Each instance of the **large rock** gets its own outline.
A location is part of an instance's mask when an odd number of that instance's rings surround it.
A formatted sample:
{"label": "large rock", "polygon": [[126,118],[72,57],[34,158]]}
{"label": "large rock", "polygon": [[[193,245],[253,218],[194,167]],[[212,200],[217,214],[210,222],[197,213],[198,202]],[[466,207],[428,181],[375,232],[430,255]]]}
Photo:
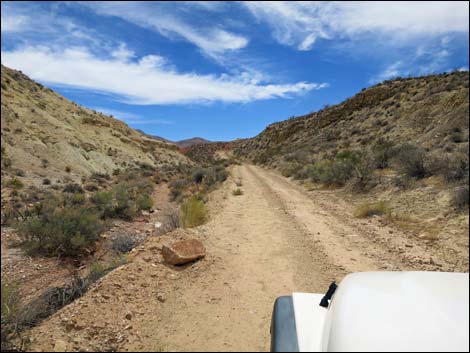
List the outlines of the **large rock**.
{"label": "large rock", "polygon": [[168,245],[164,245],[162,248],[162,253],[165,260],[168,264],[175,265],[181,265],[198,260],[205,257],[206,253],[205,249],[201,241],[194,239],[189,239],[185,240],[180,240]]}

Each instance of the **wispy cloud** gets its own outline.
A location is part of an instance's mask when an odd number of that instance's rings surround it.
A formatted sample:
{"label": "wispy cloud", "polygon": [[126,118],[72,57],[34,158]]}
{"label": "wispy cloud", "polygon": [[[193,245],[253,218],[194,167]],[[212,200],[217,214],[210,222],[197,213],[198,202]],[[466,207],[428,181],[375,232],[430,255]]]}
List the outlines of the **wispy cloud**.
{"label": "wispy cloud", "polygon": [[289,84],[282,84],[262,83],[248,73],[244,75],[230,76],[226,74],[218,75],[201,75],[194,73],[183,73],[162,66],[163,59],[155,55],[144,56],[137,61],[126,61],[121,57],[102,58],[95,55],[83,47],[75,47],[56,50],[43,46],[28,46],[10,51],[2,51],[2,61],[5,65],[20,69],[33,78],[45,82],[98,91],[119,95],[122,101],[131,104],[149,105],[154,104],[171,104],[225,102],[246,102],[276,98],[288,98],[312,90],[324,88],[328,84],[318,83],[300,82]]}
{"label": "wispy cloud", "polygon": [[[156,31],[170,39],[181,38],[197,46],[206,54],[216,59],[223,53],[241,49],[248,45],[249,39],[244,36],[228,31],[223,28],[211,24],[191,23],[187,18],[177,11],[180,4],[176,3],[172,4],[167,4],[159,2],[141,2],[137,1],[121,2],[100,2],[82,2],[82,4],[87,6],[98,14],[118,17],[133,24]],[[192,6],[199,6],[207,10],[213,10],[219,7],[217,4],[211,5],[207,3],[200,2]],[[196,13],[192,13],[193,17],[197,17]]]}
{"label": "wispy cloud", "polygon": [[387,36],[397,43],[421,36],[439,35],[452,32],[468,32],[469,26],[469,3],[462,1],[401,2],[397,1],[383,2],[360,1],[342,2],[253,2],[244,2],[245,7],[261,22],[265,22],[273,29],[273,35],[280,43],[295,47],[300,50],[309,50],[313,48],[317,39],[334,40],[345,38],[352,40],[363,39],[366,34],[374,37]]}
{"label": "wispy cloud", "polygon": [[128,124],[133,125],[172,125],[175,123],[169,120],[156,118],[150,118],[142,116],[137,114],[119,110],[103,107],[91,107],[91,108],[104,114],[109,115],[124,121]]}

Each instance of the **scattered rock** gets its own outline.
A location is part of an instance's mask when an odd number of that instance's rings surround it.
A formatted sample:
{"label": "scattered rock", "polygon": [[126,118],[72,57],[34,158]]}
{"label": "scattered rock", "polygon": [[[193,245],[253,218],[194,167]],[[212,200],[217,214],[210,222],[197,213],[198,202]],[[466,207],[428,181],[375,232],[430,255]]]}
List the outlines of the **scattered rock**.
{"label": "scattered rock", "polygon": [[164,294],[160,292],[158,293],[157,294],[157,300],[162,303],[164,303],[166,300],[166,298]]}
{"label": "scattered rock", "polygon": [[67,348],[67,343],[65,341],[58,339],[55,341],[54,348],[54,352],[66,352]]}
{"label": "scattered rock", "polygon": [[156,222],[154,226],[156,230],[157,229],[158,229],[162,227],[162,223],[160,222]]}
{"label": "scattered rock", "polygon": [[165,260],[168,264],[175,265],[181,265],[198,260],[205,257],[206,253],[205,249],[201,241],[194,239],[185,240],[177,241],[170,245],[164,245],[162,249],[162,253]]}

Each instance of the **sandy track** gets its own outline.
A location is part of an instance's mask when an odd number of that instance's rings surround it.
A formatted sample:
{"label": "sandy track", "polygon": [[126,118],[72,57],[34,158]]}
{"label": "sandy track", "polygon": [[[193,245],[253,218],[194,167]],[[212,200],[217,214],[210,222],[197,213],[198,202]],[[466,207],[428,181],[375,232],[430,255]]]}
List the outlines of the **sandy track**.
{"label": "sandy track", "polygon": [[[307,193],[303,188],[271,171],[250,165],[234,166],[231,178],[210,197],[211,221],[199,230],[209,252],[206,259],[187,268],[179,270],[148,262],[149,250],[155,248],[150,241],[132,263],[105,277],[99,287],[34,330],[35,341],[40,343],[42,334],[53,331],[48,344],[42,342],[32,349],[51,349],[58,338],[63,339],[60,326],[64,319],[73,316],[86,322],[101,322],[106,329],[115,324],[117,334],[127,338],[115,348],[122,350],[223,351],[269,351],[269,331],[272,307],[276,297],[290,294],[294,291],[324,292],[332,280],[341,280],[346,273],[361,271],[404,269],[430,269],[426,263],[430,256],[416,241],[381,224],[378,219],[365,221],[352,218],[351,211],[345,202],[334,198],[330,192]],[[91,336],[77,341],[80,332],[64,333],[68,341],[75,341],[75,348]],[[241,179],[243,195],[235,197],[232,192],[236,187],[234,181]],[[155,300],[155,293],[163,290],[167,296],[165,304]],[[130,328],[124,317],[128,311],[134,312]],[[102,300],[99,296],[110,292],[110,299]]]}

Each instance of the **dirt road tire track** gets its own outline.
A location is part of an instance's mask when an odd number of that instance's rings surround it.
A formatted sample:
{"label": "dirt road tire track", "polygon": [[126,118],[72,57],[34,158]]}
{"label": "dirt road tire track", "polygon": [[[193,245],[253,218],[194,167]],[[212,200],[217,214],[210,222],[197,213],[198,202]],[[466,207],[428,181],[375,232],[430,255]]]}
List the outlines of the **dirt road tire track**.
{"label": "dirt road tire track", "polygon": [[[126,334],[128,339],[118,346],[118,350],[225,351],[269,351],[271,311],[275,298],[282,295],[290,295],[293,291],[324,292],[331,281],[342,279],[347,273],[361,271],[423,269],[422,261],[414,263],[410,259],[427,257],[426,251],[416,241],[396,232],[374,220],[367,221],[354,219],[347,204],[334,198],[326,191],[309,194],[301,186],[273,172],[249,164],[233,167],[232,175],[221,188],[212,194],[210,201],[211,220],[198,230],[207,248],[208,256],[201,262],[189,267],[177,270],[145,262],[146,250],[135,258],[132,263],[106,277],[96,291],[82,298],[81,302],[45,322],[36,332],[55,332],[49,344],[33,345],[33,349],[50,349],[62,330],[61,317],[72,315],[92,320],[88,315],[101,315],[95,319],[105,324],[120,321],[130,309],[140,313],[131,321],[132,327]],[[116,297],[105,301],[87,298],[107,294],[117,282],[124,285]],[[165,290],[167,299],[163,304],[155,299],[155,292]],[[243,193],[240,197],[232,194],[239,179]],[[128,305],[120,305],[119,298],[132,298]],[[69,336],[73,339],[81,333],[73,331]],[[145,249],[155,247],[150,242]],[[158,275],[150,272],[159,270]]]}

